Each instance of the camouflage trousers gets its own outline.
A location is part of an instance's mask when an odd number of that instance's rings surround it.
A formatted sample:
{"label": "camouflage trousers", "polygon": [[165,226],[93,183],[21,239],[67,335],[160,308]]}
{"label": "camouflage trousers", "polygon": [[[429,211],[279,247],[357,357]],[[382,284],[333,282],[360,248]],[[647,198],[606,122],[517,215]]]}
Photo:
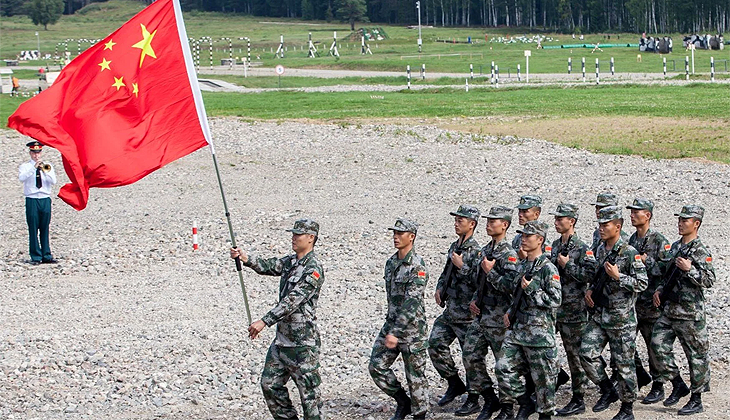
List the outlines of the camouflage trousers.
{"label": "camouflage trousers", "polygon": [[496,374],[499,381],[500,401],[504,403],[516,403],[526,392],[526,388],[523,382],[523,377],[530,376],[536,385],[536,394],[537,412],[545,414],[554,415],[555,408],[555,390],[558,372],[557,361],[557,347],[532,347],[524,346],[511,342],[508,336],[503,343],[501,350],[502,354],[496,364]]}
{"label": "camouflage trousers", "polygon": [[556,324],[556,328],[560,335],[565,350],[571,377],[572,393],[576,395],[583,395],[588,382],[588,379],[580,359],[580,349],[583,336],[587,322],[566,323],[558,321]]}
{"label": "camouflage trousers", "polygon": [[493,387],[494,384],[487,371],[486,358],[489,349],[491,349],[496,362],[502,355],[501,349],[504,338],[506,332],[506,328],[492,327],[481,324],[479,317],[470,324],[466,334],[465,342],[463,348],[462,358],[466,373],[469,394],[480,394],[485,390]]}
{"label": "camouflage trousers", "polygon": [[597,385],[608,378],[605,370],[606,364],[601,355],[607,343],[610,348],[612,363],[615,363],[618,374],[618,391],[621,402],[634,402],[637,397],[637,383],[634,359],[636,344],[636,325],[630,322],[619,328],[602,328],[595,320],[589,320],[585,330],[581,344],[580,355],[581,363],[589,379]]}
{"label": "camouflage trousers", "polygon": [[458,340],[463,353],[464,344],[466,333],[470,323],[458,323],[448,321],[442,313],[434,322],[428,342],[429,343],[428,352],[433,365],[442,378],[446,378],[460,374],[452,357],[450,345],[454,340]]}
{"label": "camouflage trousers", "polygon": [[705,319],[697,321],[689,320],[672,319],[663,314],[654,325],[651,346],[656,355],[660,382],[668,382],[679,374],[677,367],[674,363],[673,346],[675,339],[679,339],[688,361],[690,370],[691,393],[700,393],[710,391],[710,371],[708,355],[709,343]]}
{"label": "camouflage trousers", "polygon": [[323,418],[320,411],[322,406],[321,394],[319,388],[321,381],[319,370],[319,349],[315,347],[281,347],[272,343],[267,354],[261,380],[261,387],[268,407],[274,419],[279,420],[289,420],[298,419],[297,411],[292,404],[286,384],[290,378],[293,379],[299,391],[301,401],[303,406],[304,418],[308,420],[319,420]]}
{"label": "camouflage trousers", "polygon": [[416,415],[425,413],[428,409],[428,383],[425,374],[427,359],[426,342],[412,344],[400,343],[393,349],[389,349],[384,345],[385,337],[381,331],[373,346],[369,364],[369,372],[376,385],[388,395],[392,397],[402,388],[391,367],[396,360],[399,354],[402,356],[405,369],[405,375],[410,393],[412,414]]}
{"label": "camouflage trousers", "polygon": [[[652,348],[651,344],[654,326],[658,318],[655,318],[638,318],[637,331],[642,337],[645,343],[647,349],[648,357],[649,370],[652,380],[658,380],[660,375],[656,365],[658,365],[655,352]],[[666,361],[670,371],[678,372],[672,352]],[[635,364],[637,368],[643,364],[637,348],[635,359]]]}

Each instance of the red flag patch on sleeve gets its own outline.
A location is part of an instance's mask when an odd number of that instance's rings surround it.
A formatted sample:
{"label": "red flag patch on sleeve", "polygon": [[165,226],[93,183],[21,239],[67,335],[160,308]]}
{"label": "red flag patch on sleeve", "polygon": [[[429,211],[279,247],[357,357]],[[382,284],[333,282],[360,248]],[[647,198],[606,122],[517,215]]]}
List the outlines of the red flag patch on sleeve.
{"label": "red flag patch on sleeve", "polygon": [[669,251],[671,249],[671,245],[670,244],[666,244],[665,243],[664,248],[665,251]]}
{"label": "red flag patch on sleeve", "polygon": [[550,246],[546,246],[545,248],[545,252],[550,252],[552,251],[552,247]]}
{"label": "red flag patch on sleeve", "polygon": [[421,278],[425,278],[426,276],[426,272],[424,271],[419,271],[418,273],[418,277]]}
{"label": "red flag patch on sleeve", "polygon": [[593,251],[591,250],[586,250],[586,251],[585,255],[588,256],[593,257],[594,255]]}
{"label": "red flag patch on sleeve", "polygon": [[508,258],[508,262],[512,263],[516,263],[517,262],[517,258],[513,256],[509,256]]}
{"label": "red flag patch on sleeve", "polygon": [[641,255],[638,254],[634,256],[635,261],[641,261]]}
{"label": "red flag patch on sleeve", "polygon": [[320,278],[320,273],[319,275],[318,271],[313,271],[312,275],[315,279],[319,280]]}
{"label": "red flag patch on sleeve", "polygon": [[554,281],[558,281],[559,283],[560,279],[560,276],[557,274],[553,274],[552,278]]}
{"label": "red flag patch on sleeve", "polygon": [[712,258],[711,256],[707,256],[705,261],[708,263],[712,262]]}

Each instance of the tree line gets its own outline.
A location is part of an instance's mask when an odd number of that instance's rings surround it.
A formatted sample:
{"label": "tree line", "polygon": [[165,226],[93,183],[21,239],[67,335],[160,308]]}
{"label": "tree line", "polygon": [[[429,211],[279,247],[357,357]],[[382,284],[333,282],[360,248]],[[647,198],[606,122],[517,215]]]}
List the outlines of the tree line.
{"label": "tree line", "polygon": [[[419,0],[422,25],[461,27],[519,27],[537,30],[571,33],[619,32],[645,32],[653,34],[663,34],[672,32],[687,33],[724,33],[730,24],[730,0]],[[416,0],[180,0],[184,11],[196,10],[246,14],[257,16],[298,18],[307,20],[346,21],[354,28],[356,22],[368,22],[401,25],[412,25],[418,22]],[[2,14],[7,16],[20,13],[29,14],[27,10],[42,3],[63,3],[63,13],[70,14],[89,3],[100,0],[3,0],[0,4]],[[145,4],[152,0],[143,0]]]}

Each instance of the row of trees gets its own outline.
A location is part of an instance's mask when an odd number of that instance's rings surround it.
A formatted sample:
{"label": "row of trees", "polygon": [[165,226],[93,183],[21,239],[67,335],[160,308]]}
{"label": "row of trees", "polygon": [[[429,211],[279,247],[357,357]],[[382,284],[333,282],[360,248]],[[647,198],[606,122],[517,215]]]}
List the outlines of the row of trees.
{"label": "row of trees", "polygon": [[[576,32],[610,32],[687,33],[726,32],[730,24],[730,0],[420,0],[422,21],[424,25],[445,26],[526,27],[551,31]],[[395,24],[413,24],[417,22],[416,0],[180,0],[184,9],[249,14],[259,16],[302,18],[307,20],[348,21],[354,31],[356,21]],[[1,0],[0,6],[1,15],[29,14],[37,24],[45,25],[56,22],[47,15],[70,14],[92,2],[105,0]],[[154,0],[140,0],[146,4]]]}
{"label": "row of trees", "polygon": [[[438,26],[459,26],[512,27],[516,26],[553,31],[574,32],[643,32],[656,33],[725,32],[730,25],[730,0],[420,0],[422,24]],[[365,21],[393,24],[412,24],[417,22],[416,0],[181,0],[185,9],[244,13],[262,16],[304,18],[302,19]]]}

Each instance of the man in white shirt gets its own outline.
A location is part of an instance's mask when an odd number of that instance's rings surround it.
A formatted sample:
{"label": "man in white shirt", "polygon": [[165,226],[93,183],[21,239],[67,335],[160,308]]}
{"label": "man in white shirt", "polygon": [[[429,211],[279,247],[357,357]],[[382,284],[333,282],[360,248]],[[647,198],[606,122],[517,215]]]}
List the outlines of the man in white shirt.
{"label": "man in white shirt", "polygon": [[19,170],[19,180],[23,183],[26,209],[26,218],[29,230],[29,251],[32,265],[37,265],[43,263],[57,263],[51,254],[49,239],[49,228],[51,217],[51,201],[50,197],[52,186],[58,181],[53,167],[50,163],[44,162],[41,159],[43,145],[37,141],[27,143],[31,160],[20,165]]}

